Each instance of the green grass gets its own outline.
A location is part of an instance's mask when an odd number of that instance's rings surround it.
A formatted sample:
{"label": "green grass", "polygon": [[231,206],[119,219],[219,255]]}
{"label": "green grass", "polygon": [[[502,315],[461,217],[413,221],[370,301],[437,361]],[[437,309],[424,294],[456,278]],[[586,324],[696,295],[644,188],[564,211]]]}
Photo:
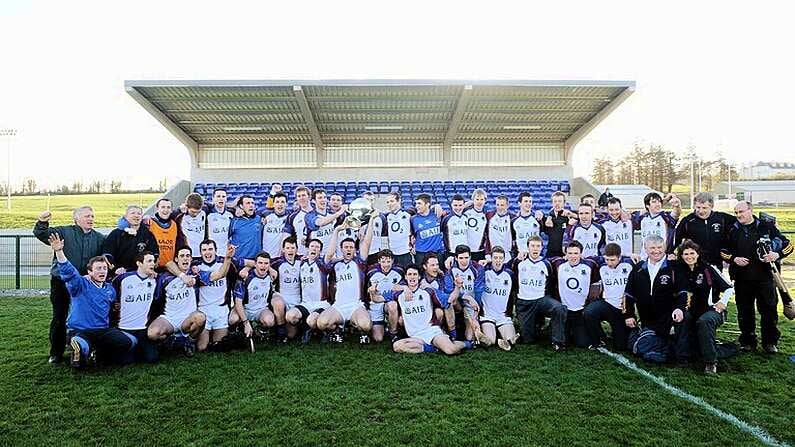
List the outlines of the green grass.
{"label": "green grass", "polygon": [[[50,275],[42,276],[32,276],[24,275],[20,277],[20,289],[49,289],[50,285]],[[15,275],[0,275],[0,289],[14,289],[16,284],[16,279]]]}
{"label": "green grass", "polygon": [[0,229],[19,228],[32,228],[35,223],[40,212],[47,210],[48,200],[53,216],[51,225],[64,225],[72,223],[72,209],[82,205],[91,205],[95,212],[95,226],[100,227],[115,227],[117,220],[124,212],[126,206],[132,204],[141,205],[145,207],[162,195],[162,193],[121,193],[116,194],[53,195],[49,198],[45,196],[24,196],[12,197],[12,210],[8,212],[4,200],[0,209]]}
{"label": "green grass", "polygon": [[[521,347],[510,353],[482,349],[453,358],[436,355],[396,355],[385,346],[298,346],[262,347],[255,355],[239,352],[168,358],[155,365],[135,365],[123,368],[104,368],[76,373],[66,367],[45,365],[46,337],[50,310],[47,298],[8,298],[0,300],[0,325],[6,329],[0,340],[0,399],[4,407],[0,417],[0,437],[3,445],[186,445],[617,445],[760,445],[756,439],[683,400],[674,397],[600,353],[578,350],[556,355],[544,347]],[[784,355],[770,357],[755,354],[739,356],[722,365],[719,377],[705,377],[695,370],[643,366],[674,384],[751,423],[758,424],[780,440],[795,444],[790,418],[795,402],[790,386],[795,367]],[[795,347],[795,325],[785,321],[781,348],[788,353]]]}

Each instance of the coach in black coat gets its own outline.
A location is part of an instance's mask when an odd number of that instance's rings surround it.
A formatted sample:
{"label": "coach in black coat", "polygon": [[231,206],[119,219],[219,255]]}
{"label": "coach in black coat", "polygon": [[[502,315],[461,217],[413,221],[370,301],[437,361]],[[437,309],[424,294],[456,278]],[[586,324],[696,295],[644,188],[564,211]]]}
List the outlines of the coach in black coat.
{"label": "coach in black coat", "polygon": [[652,329],[659,337],[667,338],[673,323],[681,323],[684,318],[684,314],[687,302],[687,285],[681,272],[675,262],[667,260],[665,253],[665,242],[660,236],[648,236],[645,243],[646,252],[650,255],[648,259],[637,264],[630,273],[625,291],[624,316],[627,326],[634,328],[637,324],[637,315],[639,315],[640,325],[645,329]]}
{"label": "coach in black coat", "polygon": [[701,250],[701,260],[716,267],[720,272],[723,267],[723,260],[721,256],[721,249],[725,247],[730,227],[736,222],[736,218],[729,214],[712,210],[715,201],[710,193],[698,193],[694,199],[694,212],[682,218],[677,226],[675,236],[675,246],[679,247],[684,240],[690,240],[698,244]]}

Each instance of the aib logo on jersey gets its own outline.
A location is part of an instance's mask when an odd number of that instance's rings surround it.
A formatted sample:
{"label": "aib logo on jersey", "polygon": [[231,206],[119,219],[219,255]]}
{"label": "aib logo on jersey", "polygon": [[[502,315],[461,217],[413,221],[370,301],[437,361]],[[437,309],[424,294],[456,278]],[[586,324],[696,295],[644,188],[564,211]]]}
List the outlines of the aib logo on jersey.
{"label": "aib logo on jersey", "polygon": [[409,307],[405,309],[405,313],[408,315],[417,314],[425,312],[425,306],[423,305],[418,305],[420,306],[415,306]]}

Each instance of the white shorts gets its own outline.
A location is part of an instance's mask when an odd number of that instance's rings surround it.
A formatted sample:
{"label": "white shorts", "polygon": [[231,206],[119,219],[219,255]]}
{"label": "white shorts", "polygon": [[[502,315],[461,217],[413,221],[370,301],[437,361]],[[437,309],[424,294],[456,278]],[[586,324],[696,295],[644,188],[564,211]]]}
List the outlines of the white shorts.
{"label": "white shorts", "polygon": [[356,310],[360,308],[364,309],[363,303],[359,301],[353,301],[355,302],[343,303],[336,303],[330,307],[339,312],[342,317],[344,323],[350,321],[352,315]]}
{"label": "white shorts", "polygon": [[205,330],[209,330],[224,329],[228,328],[228,323],[229,309],[224,305],[211,304],[213,305],[200,306],[199,311],[203,312],[206,316]]}
{"label": "white shorts", "polygon": [[331,305],[326,301],[313,301],[309,302],[302,302],[295,307],[303,308],[306,314],[311,314],[311,313],[319,310],[322,311],[328,309]]}
{"label": "white shorts", "polygon": [[385,307],[385,303],[370,303],[370,307],[369,312],[372,323],[383,323],[385,320],[385,313],[384,309]]}
{"label": "white shorts", "polygon": [[244,308],[245,313],[248,320],[252,322],[259,322],[260,316],[263,311],[267,309],[267,306],[266,308],[256,309],[249,310],[249,309]]}
{"label": "white shorts", "polygon": [[177,316],[164,314],[159,317],[163,319],[169,323],[172,327],[174,333],[181,331],[182,324],[187,317]]}
{"label": "white shorts", "polygon": [[425,344],[432,345],[433,338],[439,335],[443,335],[444,333],[440,327],[432,325],[410,336],[413,338],[417,338],[422,339]]}
{"label": "white shorts", "polygon": [[504,315],[485,315],[480,317],[479,320],[482,324],[488,322],[493,323],[496,327],[500,327],[504,325],[511,324],[512,326],[513,322],[512,319],[508,317]]}

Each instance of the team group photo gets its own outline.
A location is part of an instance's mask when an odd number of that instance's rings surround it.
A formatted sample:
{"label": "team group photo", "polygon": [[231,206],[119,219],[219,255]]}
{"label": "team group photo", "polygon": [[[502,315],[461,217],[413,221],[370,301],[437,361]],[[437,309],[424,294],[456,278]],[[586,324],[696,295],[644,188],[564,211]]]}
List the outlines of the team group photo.
{"label": "team group photo", "polygon": [[440,2],[365,3],[358,0],[276,3],[142,2],[131,8],[110,3],[12,0],[0,4],[0,38],[5,44],[0,75],[0,446],[176,445],[201,446],[795,446],[795,301],[795,169],[788,106],[794,98],[791,5],[684,3],[451,4]]}

